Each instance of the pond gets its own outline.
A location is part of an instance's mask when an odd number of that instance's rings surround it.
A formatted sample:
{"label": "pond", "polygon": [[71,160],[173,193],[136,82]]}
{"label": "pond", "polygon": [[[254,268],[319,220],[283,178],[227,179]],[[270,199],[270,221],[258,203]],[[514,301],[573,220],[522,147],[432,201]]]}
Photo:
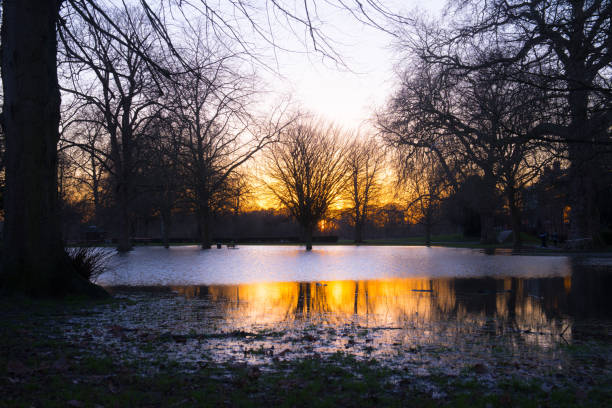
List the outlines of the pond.
{"label": "pond", "polygon": [[[169,335],[177,341],[167,351],[176,359],[199,360],[264,362],[272,356],[299,357],[347,352],[365,358],[376,358],[394,366],[414,365],[412,372],[427,375],[440,371],[451,375],[477,363],[489,367],[504,361],[515,373],[515,359],[533,365],[527,375],[541,375],[543,371],[568,369],[564,348],[576,342],[602,339],[607,342],[612,336],[612,259],[608,256],[528,256],[487,255],[481,250],[449,248],[364,246],[321,246],[309,253],[297,246],[244,246],[237,249],[222,248],[203,251],[195,247],[140,247],[127,254],[114,256],[110,270],[99,278],[99,282],[117,295],[130,298],[134,303],[125,310],[106,315],[107,323],[153,336]],[[113,341],[111,332],[104,341]]]}
{"label": "pond", "polygon": [[[488,277],[497,279],[508,278],[541,278],[566,277],[572,274],[574,258],[563,256],[490,256],[479,250],[435,247],[363,246],[321,246],[309,252],[298,246],[243,246],[236,249],[221,248],[203,251],[196,246],[181,246],[168,249],[160,247],[137,247],[130,253],[115,256],[110,271],[99,278],[99,283],[106,286],[126,285],[131,286],[205,285],[239,284],[269,282],[300,282],[374,280],[404,278],[479,278]],[[610,258],[587,258],[589,263],[612,265]]]}

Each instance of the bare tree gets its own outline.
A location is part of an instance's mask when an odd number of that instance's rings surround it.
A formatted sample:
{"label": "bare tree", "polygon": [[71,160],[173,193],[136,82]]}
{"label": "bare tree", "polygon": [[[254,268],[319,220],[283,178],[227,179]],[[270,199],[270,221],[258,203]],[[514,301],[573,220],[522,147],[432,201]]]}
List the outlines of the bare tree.
{"label": "bare tree", "polygon": [[60,232],[57,190],[57,154],[56,149],[59,136],[60,97],[57,76],[57,58],[56,24],[58,20],[60,3],[51,1],[3,2],[2,25],[2,72],[4,92],[4,108],[3,123],[7,147],[6,174],[7,189],[4,206],[6,213],[4,229],[2,284],[7,287],[39,295],[54,293],[77,292],[89,292],[88,286],[68,265],[68,258],[64,251]]}
{"label": "bare tree", "polygon": [[60,140],[57,148],[60,155],[65,151],[71,159],[70,165],[75,168],[74,175],[78,188],[92,205],[90,221],[100,227],[101,220],[100,216],[104,198],[107,194],[109,178],[108,163],[109,158],[107,138],[100,112],[77,98],[64,110],[62,117]]}
{"label": "bare tree", "polygon": [[397,173],[397,184],[400,197],[405,197],[406,203],[405,213],[409,221],[414,224],[422,224],[425,230],[425,242],[427,246],[431,245],[432,229],[439,223],[441,205],[452,189],[448,179],[443,171],[439,161],[431,150],[421,149],[410,154],[404,154],[400,148],[396,153],[395,164],[395,169]]}
{"label": "bare tree", "polygon": [[[138,167],[140,146],[147,135],[145,130],[149,122],[155,118],[160,109],[158,99],[162,92],[156,81],[155,73],[150,69],[149,61],[158,59],[155,39],[151,35],[151,28],[145,15],[134,10],[128,11],[115,10],[112,14],[115,18],[112,25],[100,18],[96,27],[85,24],[81,19],[70,19],[64,23],[69,28],[62,37],[71,81],[61,88],[66,92],[70,93],[95,109],[98,114],[93,117],[99,119],[109,140],[108,169],[112,177],[119,221],[119,232],[118,251],[127,251],[131,249],[130,235],[132,203],[136,193],[135,179]],[[138,43],[140,48],[136,49],[111,40],[100,34],[99,27],[112,34],[116,25],[133,42]]]}
{"label": "bare tree", "polygon": [[[57,73],[57,29],[66,30],[63,24],[69,14],[75,13],[106,38],[132,49],[151,66],[164,75],[171,74],[147,58],[141,47],[147,43],[132,38],[121,30],[113,31],[105,27],[119,28],[113,17],[104,11],[103,2],[96,0],[23,0],[3,3],[2,24],[2,74],[4,94],[4,128],[7,150],[6,172],[7,190],[4,208],[6,213],[2,282],[4,286],[34,294],[77,292],[102,293],[78,277],[70,265],[62,243],[59,224],[57,190],[57,144],[59,137],[60,94]],[[160,7],[175,7],[176,13],[157,12],[147,0],[140,0],[140,5],[154,28],[153,36],[160,40],[171,54],[180,57],[173,43],[171,30],[167,29],[166,18],[177,15],[192,16],[194,11],[205,18],[211,33],[222,36],[240,44],[256,58],[252,42],[245,39],[238,25],[245,22],[260,38],[267,41],[275,50],[279,49],[267,18],[284,20],[297,38],[300,31],[307,33],[308,42],[316,51],[333,58],[336,53],[322,30],[313,5],[305,2],[302,8],[276,1],[261,8],[243,1],[222,3],[213,6],[206,2],[185,2],[163,1]],[[259,20],[255,18],[256,13],[264,17]]]}
{"label": "bare tree", "polygon": [[361,139],[357,137],[349,146],[345,155],[345,164],[347,175],[347,180],[342,194],[345,202],[348,203],[348,211],[350,220],[354,227],[354,243],[363,243],[363,231],[371,213],[373,204],[379,197],[381,192],[380,177],[384,167],[385,152],[380,147],[375,139]]}
{"label": "bare tree", "polygon": [[307,250],[311,250],[313,233],[319,222],[324,219],[333,204],[339,199],[346,180],[346,167],[344,157],[346,153],[346,142],[341,139],[341,132],[332,125],[316,122],[311,119],[302,119],[282,132],[279,142],[271,146],[267,153],[267,163],[264,183],[282,207],[288,210],[291,215],[302,227]]}
{"label": "bare tree", "polygon": [[[598,192],[603,187],[600,182],[602,155],[609,157],[611,144],[609,128],[612,122],[610,67],[612,60],[612,49],[609,45],[612,38],[612,6],[608,0],[582,1],[559,0],[541,1],[498,0],[488,1],[468,0],[456,3],[453,10],[456,21],[445,28],[410,20],[410,24],[401,24],[403,28],[412,28],[401,33],[402,43],[414,52],[426,63],[447,71],[453,71],[459,74],[472,72],[498,65],[517,64],[523,71],[533,74],[527,83],[535,90],[546,90],[550,98],[561,103],[562,109],[555,112],[559,115],[547,115],[537,121],[529,133],[530,138],[566,144],[570,167],[571,191],[570,240],[576,245],[598,243],[600,223],[597,201]],[[474,53],[483,55],[492,47],[502,51],[479,60],[470,59]],[[521,75],[516,81],[524,81],[526,77]]]}
{"label": "bare tree", "polygon": [[276,140],[279,130],[283,127],[285,118],[281,110],[264,125],[251,113],[249,108],[256,94],[253,77],[239,71],[236,67],[240,55],[219,54],[219,49],[210,49],[203,31],[196,29],[190,41],[191,46],[183,51],[183,57],[192,69],[176,77],[171,92],[174,98],[170,105],[182,130],[184,150],[183,161],[186,187],[190,193],[189,198],[197,216],[202,249],[211,248],[211,224],[213,213],[224,204],[240,166],[252,158],[255,153]]}
{"label": "bare tree", "polygon": [[[526,168],[537,169],[536,165],[529,167],[528,157],[534,157],[531,153],[537,148],[527,136],[545,110],[541,94],[508,79],[513,73],[513,67],[499,67],[458,75],[428,64],[422,64],[414,70],[405,72],[400,90],[393,97],[386,113],[379,116],[378,124],[389,144],[417,157],[419,149],[431,153],[437,160],[450,185],[457,191],[461,180],[471,175],[479,175],[481,195],[477,201],[477,209],[481,218],[481,243],[496,243],[493,216],[499,204],[496,200],[498,186],[504,181],[511,184],[504,187],[512,197],[513,218],[517,220],[516,191],[519,174],[527,175]],[[514,225],[516,240],[520,238],[520,222]],[[532,179],[523,177],[526,182]]]}
{"label": "bare tree", "polygon": [[165,248],[169,247],[172,224],[172,212],[180,201],[184,199],[186,186],[183,160],[185,152],[183,141],[182,126],[176,122],[176,117],[170,114],[158,117],[151,122],[146,130],[147,136],[142,154],[145,158],[138,182],[143,194],[148,199],[159,214],[162,242]]}

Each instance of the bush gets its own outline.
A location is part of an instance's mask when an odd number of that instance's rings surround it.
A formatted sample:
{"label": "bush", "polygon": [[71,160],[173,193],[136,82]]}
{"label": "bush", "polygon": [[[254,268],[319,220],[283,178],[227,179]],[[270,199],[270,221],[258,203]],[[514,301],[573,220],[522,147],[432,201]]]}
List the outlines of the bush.
{"label": "bush", "polygon": [[74,247],[72,248],[67,248],[66,251],[71,260],[73,266],[78,274],[89,281],[95,283],[99,276],[104,273],[107,269],[110,259],[114,252],[105,248],[89,247]]}

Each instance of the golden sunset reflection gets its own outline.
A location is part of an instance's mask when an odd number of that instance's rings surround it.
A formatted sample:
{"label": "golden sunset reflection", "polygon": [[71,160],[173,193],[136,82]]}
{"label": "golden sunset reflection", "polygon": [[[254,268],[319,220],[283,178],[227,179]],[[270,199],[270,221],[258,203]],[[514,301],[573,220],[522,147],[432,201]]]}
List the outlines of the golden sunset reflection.
{"label": "golden sunset reflection", "polygon": [[[417,278],[352,281],[302,282],[272,282],[251,284],[208,286],[176,286],[171,289],[188,298],[206,298],[219,305],[224,319],[243,326],[271,326],[299,321],[321,324],[340,325],[357,321],[363,327],[381,327],[402,329],[420,327],[439,331],[436,325],[446,326],[448,322],[469,331],[489,332],[494,335],[508,332],[525,333],[553,334],[563,330],[565,323],[558,313],[567,302],[567,292],[571,285],[570,276],[544,279],[524,279],[518,278],[488,279],[429,279]],[[571,331],[566,331],[564,336],[571,335]]]}

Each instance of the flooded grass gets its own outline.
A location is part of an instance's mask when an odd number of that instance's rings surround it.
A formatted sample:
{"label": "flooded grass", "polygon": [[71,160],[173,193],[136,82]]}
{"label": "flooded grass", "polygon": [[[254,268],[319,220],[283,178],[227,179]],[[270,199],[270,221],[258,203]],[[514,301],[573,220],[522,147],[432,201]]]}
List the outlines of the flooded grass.
{"label": "flooded grass", "polygon": [[90,302],[78,298],[61,302],[32,301],[24,298],[0,299],[0,406],[112,407],[117,406],[464,406],[475,407],[554,406],[611,406],[612,396],[612,258],[602,256],[490,256],[480,251],[438,248],[335,247],[307,253],[288,247],[252,247],[235,251],[201,251],[196,248],[140,248],[117,259],[116,269],[100,277],[115,297],[107,302]]}
{"label": "flooded grass", "polygon": [[[0,386],[3,396],[0,406],[71,406],[75,407],[146,406],[435,406],[609,406],[612,399],[612,332],[609,321],[599,319],[571,320],[572,329],[532,322],[530,327],[501,331],[507,320],[467,313],[465,318],[435,319],[415,314],[405,317],[398,326],[398,316],[355,315],[348,319],[336,310],[278,319],[248,318],[249,302],[237,303],[210,294],[189,298],[171,291],[132,291],[115,293],[115,298],[107,302],[35,302],[24,299],[2,299],[0,317]],[[423,301],[425,294],[409,293],[418,300]],[[246,311],[246,319],[236,317]]]}

